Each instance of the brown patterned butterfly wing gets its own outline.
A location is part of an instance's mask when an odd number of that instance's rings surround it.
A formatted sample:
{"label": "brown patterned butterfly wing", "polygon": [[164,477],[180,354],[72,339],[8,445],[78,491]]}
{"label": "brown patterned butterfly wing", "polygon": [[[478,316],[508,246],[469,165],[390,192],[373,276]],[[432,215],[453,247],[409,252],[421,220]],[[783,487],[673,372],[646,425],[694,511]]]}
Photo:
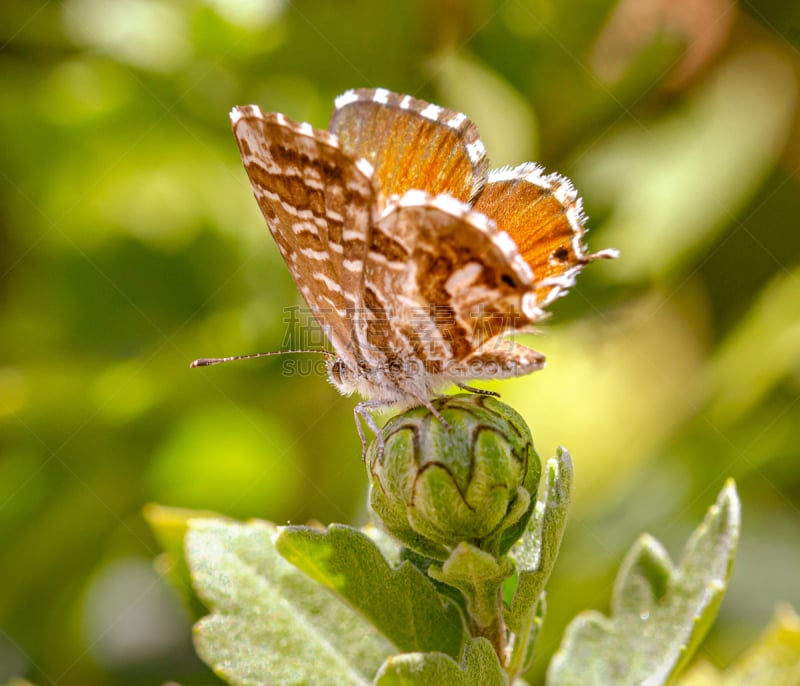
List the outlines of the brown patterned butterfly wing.
{"label": "brown patterned butterfly wing", "polygon": [[[359,333],[364,348],[377,348],[385,352],[389,366],[398,361],[427,377],[446,381],[482,377],[466,368],[472,362],[479,362],[482,354],[491,349],[492,361],[505,363],[505,373],[498,365],[491,377],[522,374],[541,367],[543,356],[520,346],[505,346],[505,352],[491,343],[508,330],[525,326],[536,313],[530,306],[532,274],[508,235],[497,230],[493,222],[464,204],[446,195],[435,196],[419,191],[409,191],[382,215],[373,229],[364,269],[363,300],[372,319],[377,323],[394,314],[391,331],[367,327]],[[509,373],[513,361],[517,362],[514,373]]]}
{"label": "brown patterned butterfly wing", "polygon": [[231,114],[232,127],[257,201],[283,257],[300,291],[340,357],[350,366],[355,366],[357,351],[353,350],[352,311],[360,307],[359,297],[362,264],[377,198],[370,165],[345,153],[334,136],[305,124],[298,124],[277,113],[263,114],[257,106],[235,107]]}
{"label": "brown patterned butterfly wing", "polygon": [[491,172],[486,186],[473,208],[492,217],[500,230],[507,232],[517,245],[522,256],[533,272],[535,279],[535,291],[539,309],[544,308],[574,285],[576,274],[591,260],[617,257],[616,251],[610,249],[589,255],[583,241],[585,217],[581,201],[571,182],[559,174],[544,175],[541,167],[531,162],[515,168],[498,169]]}
{"label": "brown patterned butterfly wing", "polygon": [[409,96],[396,94],[384,89],[355,89],[337,97],[329,128],[340,140],[343,148],[355,157],[363,157],[375,167],[376,180],[384,197],[403,194],[412,188],[435,194],[445,193],[465,202],[477,196],[486,182],[488,163],[476,126],[464,115]]}

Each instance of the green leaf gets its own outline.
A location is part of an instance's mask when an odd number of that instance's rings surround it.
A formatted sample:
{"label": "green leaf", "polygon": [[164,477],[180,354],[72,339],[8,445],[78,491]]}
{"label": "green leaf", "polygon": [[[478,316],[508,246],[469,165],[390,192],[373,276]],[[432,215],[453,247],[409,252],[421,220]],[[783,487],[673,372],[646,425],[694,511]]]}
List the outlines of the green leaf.
{"label": "green leaf", "polygon": [[378,548],[383,556],[390,566],[395,567],[404,559],[404,555],[407,550],[398,540],[373,524],[366,524],[361,530]]}
{"label": "green leaf", "polygon": [[646,535],[641,537],[628,553],[618,574],[611,603],[612,615],[609,619],[596,612],[586,612],[576,618],[567,629],[562,645],[550,664],[548,679],[549,686],[634,685],[657,686],[668,683],[692,655],[715,617],[728,581],[739,537],[740,507],[733,482],[729,481],[701,524],[695,531],[687,544],[678,567],[674,567],[663,547],[654,539]]}
{"label": "green leaf", "polygon": [[514,649],[509,665],[509,671],[513,674],[525,671],[532,662],[535,640],[542,622],[545,609],[543,591],[556,560],[565,528],[573,483],[572,458],[564,448],[559,448],[556,457],[548,460],[545,471],[546,477],[542,492],[524,534],[511,551],[519,569],[516,591],[510,608],[506,614],[506,625],[515,635]]}
{"label": "green leaf", "polygon": [[218,513],[163,506],[149,502],[143,509],[143,516],[150,527],[158,543],[164,551],[154,561],[157,572],[177,591],[194,621],[207,614],[207,610],[194,591],[184,553],[184,541],[190,519],[207,518],[219,518]]}
{"label": "green leaf", "polygon": [[186,541],[186,556],[196,590],[212,613],[195,624],[194,635],[197,653],[217,674],[231,684],[252,686],[258,684],[277,686],[312,684],[323,686],[365,686],[388,655],[392,653],[392,646],[359,615],[304,575],[279,555],[273,542],[278,530],[273,524],[258,521],[242,524],[216,520],[190,520]]}
{"label": "green leaf", "polygon": [[800,682],[800,619],[791,608],[783,607],[778,610],[772,624],[753,646],[751,646],[724,674],[704,661],[695,665],[680,681],[680,686],[797,686]]}
{"label": "green leaf", "polygon": [[429,575],[430,566],[436,566],[437,561],[421,554],[410,548],[403,546],[401,550],[400,560],[408,561],[412,565],[417,568],[419,572],[433,583],[434,587],[440,596],[447,598],[460,608],[463,617],[467,617],[466,599],[461,591],[445,583],[439,581]]}
{"label": "green leaf", "polygon": [[540,580],[540,589],[542,591],[556,559],[565,527],[573,485],[573,470],[571,457],[568,451],[561,446],[554,458],[549,459],[546,466],[546,476],[541,497],[537,500],[537,504],[526,529],[520,540],[511,551],[521,574],[533,576]]}
{"label": "green leaf", "polygon": [[466,636],[459,609],[448,600],[440,597],[431,581],[409,562],[402,562],[395,569],[390,566],[375,543],[361,531],[343,525],[333,524],[325,531],[296,526],[283,527],[275,542],[276,548],[281,555],[317,582],[333,591],[367,619],[402,652],[441,652],[455,657],[459,655]]}
{"label": "green leaf", "polygon": [[514,641],[512,647],[512,654],[506,671],[513,675],[526,672],[532,665],[534,660],[536,643],[543,624],[546,611],[546,602],[545,593],[542,592],[526,618],[525,624],[518,630],[511,629],[514,636]]}
{"label": "green leaf", "polygon": [[460,665],[449,656],[439,653],[412,653],[390,657],[381,668],[375,680],[375,686],[507,686],[508,682],[491,644],[485,638],[472,639],[466,646],[463,659]]}

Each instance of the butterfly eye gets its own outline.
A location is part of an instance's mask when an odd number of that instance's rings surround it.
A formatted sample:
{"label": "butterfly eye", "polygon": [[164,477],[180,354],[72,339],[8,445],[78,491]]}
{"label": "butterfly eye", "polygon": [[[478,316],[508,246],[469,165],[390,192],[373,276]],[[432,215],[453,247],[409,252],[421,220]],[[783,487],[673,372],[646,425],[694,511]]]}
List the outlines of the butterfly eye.
{"label": "butterfly eye", "polygon": [[503,274],[501,278],[503,282],[512,288],[516,288],[517,284],[514,278],[508,274]]}
{"label": "butterfly eye", "polygon": [[336,359],[330,360],[329,358],[328,365],[329,375],[332,382],[340,385],[343,383],[342,374],[343,368],[343,364],[340,359]]}

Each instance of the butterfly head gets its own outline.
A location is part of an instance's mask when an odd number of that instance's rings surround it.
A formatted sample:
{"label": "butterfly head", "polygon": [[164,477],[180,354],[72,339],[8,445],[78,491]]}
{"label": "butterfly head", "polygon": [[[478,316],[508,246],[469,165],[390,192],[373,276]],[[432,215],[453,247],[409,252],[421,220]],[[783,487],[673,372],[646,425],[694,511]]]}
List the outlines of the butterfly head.
{"label": "butterfly head", "polygon": [[364,361],[360,362],[360,367],[355,368],[350,366],[341,357],[328,357],[327,368],[329,381],[339,392],[346,396],[356,393],[367,399],[382,398],[393,401],[398,393],[392,391],[395,385],[392,379],[385,378],[381,384],[381,374],[379,369],[370,369]]}

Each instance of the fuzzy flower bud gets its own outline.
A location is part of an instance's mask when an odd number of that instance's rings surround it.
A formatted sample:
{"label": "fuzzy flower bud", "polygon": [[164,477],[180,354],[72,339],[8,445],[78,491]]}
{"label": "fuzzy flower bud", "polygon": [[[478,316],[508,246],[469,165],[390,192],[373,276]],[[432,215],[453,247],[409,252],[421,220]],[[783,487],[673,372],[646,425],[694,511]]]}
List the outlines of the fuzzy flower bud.
{"label": "fuzzy flower bud", "polygon": [[434,400],[433,404],[445,419],[449,428],[424,407],[417,407],[390,420],[382,430],[384,449],[381,455],[380,441],[376,440],[368,448],[367,465],[370,476],[370,506],[387,530],[408,547],[431,558],[444,560],[459,543],[466,542],[498,557],[505,554],[523,532],[533,509],[541,470],[540,460],[534,449],[529,429],[518,413],[494,398],[478,395],[459,395]]}

